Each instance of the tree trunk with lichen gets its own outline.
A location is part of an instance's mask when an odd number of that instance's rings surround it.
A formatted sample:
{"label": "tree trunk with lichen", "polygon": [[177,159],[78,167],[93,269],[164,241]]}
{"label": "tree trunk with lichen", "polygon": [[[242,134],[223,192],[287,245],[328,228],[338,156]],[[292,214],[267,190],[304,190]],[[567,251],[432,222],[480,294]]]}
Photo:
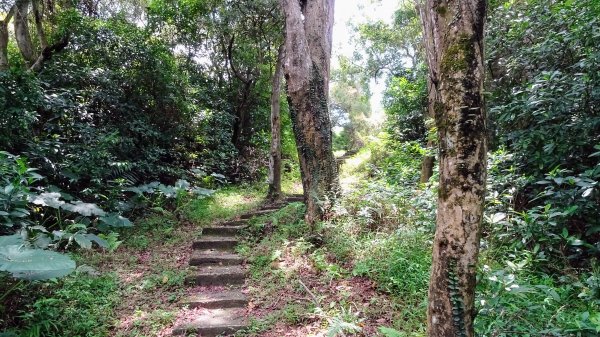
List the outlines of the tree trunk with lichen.
{"label": "tree trunk with lichen", "polygon": [[34,48],[29,30],[28,20],[29,8],[32,1],[26,0],[17,0],[15,5],[16,7],[14,18],[15,39],[17,43],[20,52],[23,58],[29,66],[33,65],[37,58],[36,52]]}
{"label": "tree trunk with lichen", "polygon": [[[422,184],[429,182],[429,180],[433,174],[434,160],[435,160],[434,156],[428,155],[427,155],[423,157],[421,165],[420,182]],[[429,140],[428,139],[427,146],[426,144],[427,149],[431,149],[433,146],[433,142]]]}
{"label": "tree trunk with lichen", "polygon": [[15,6],[12,6],[9,11],[6,15],[4,19],[0,21],[0,71],[9,69],[8,55],[7,50],[9,38],[8,25],[14,14],[15,10]]}
{"label": "tree trunk with lichen", "polygon": [[305,221],[312,226],[318,221],[323,219],[330,212],[339,191],[338,171],[332,148],[332,131],[328,108],[328,97],[333,20],[334,0],[280,0],[285,17],[286,33],[286,49],[284,65],[288,99],[299,156],[306,209]]}
{"label": "tree trunk with lichen", "polygon": [[[428,121],[435,118],[434,106],[440,101],[440,94],[437,87],[435,86],[431,76],[428,76],[427,81],[427,110],[425,113],[428,141],[426,146],[428,150],[432,149],[434,146],[434,141],[430,139],[429,132],[430,127]],[[431,155],[425,155],[422,160],[421,166],[420,183],[428,183],[433,174],[433,169],[435,161],[435,157]],[[423,33],[423,40],[424,48],[427,54],[427,41],[432,41],[433,37],[431,29],[425,29]],[[426,16],[424,12],[425,6],[418,4],[417,8],[421,22],[424,28],[426,25]],[[434,63],[435,59],[427,57],[428,65],[430,67],[436,67]]]}
{"label": "tree trunk with lichen", "polygon": [[475,282],[485,192],[487,147],[483,87],[484,74],[483,61],[483,36],[486,6],[485,0],[442,1],[438,0],[428,0],[420,9],[423,17],[430,82],[439,96],[432,104],[438,131],[440,166],[440,182],[435,236],[433,248],[433,263],[429,291],[428,322],[428,335],[432,337],[474,337],[473,327]]}
{"label": "tree trunk with lichen", "polygon": [[281,147],[281,129],[280,106],[280,93],[283,63],[284,51],[285,46],[282,44],[279,48],[274,72],[272,80],[271,105],[271,142],[269,168],[269,183],[267,199],[272,201],[276,201],[281,198],[282,194],[281,185],[281,162],[282,158]]}

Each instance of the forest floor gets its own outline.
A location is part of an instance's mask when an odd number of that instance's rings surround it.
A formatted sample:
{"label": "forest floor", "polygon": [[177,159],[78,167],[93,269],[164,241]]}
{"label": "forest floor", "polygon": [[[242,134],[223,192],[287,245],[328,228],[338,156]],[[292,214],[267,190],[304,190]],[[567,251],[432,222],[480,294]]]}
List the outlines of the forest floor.
{"label": "forest floor", "polygon": [[[292,336],[378,336],[378,327],[392,325],[398,318],[402,303],[379,289],[375,281],[363,276],[353,275],[351,263],[343,263],[319,237],[312,238],[302,219],[304,208],[303,203],[292,203],[278,211],[250,220],[251,225],[241,236],[242,240],[236,251],[246,258],[249,272],[245,287],[249,302],[247,310],[250,326],[235,336],[262,336],[269,337]],[[182,303],[188,297],[206,289],[186,284],[185,279],[191,275],[189,260],[192,254],[192,243],[198,238],[202,228],[214,223],[233,218],[258,207],[264,202],[264,190],[255,186],[223,188],[210,198],[195,200],[180,206],[174,213],[157,207],[136,223],[136,229],[127,235],[122,245],[113,252],[91,252],[80,254],[80,261],[90,266],[99,274],[111,279],[115,286],[113,303],[107,304],[108,314],[103,320],[108,335],[118,337],[133,336],[170,336],[175,326],[192,319],[201,309],[186,308]],[[358,178],[351,175],[343,175],[342,183],[345,193],[350,191]],[[287,192],[298,192],[301,186],[288,184]],[[87,313],[85,318],[90,321],[95,320],[93,313]],[[353,162],[362,159],[349,159],[351,167]],[[105,335],[98,330],[97,336]]]}
{"label": "forest floor", "polygon": [[262,201],[263,191],[250,187],[225,188],[208,199],[195,200],[187,204],[174,213],[159,210],[145,218],[137,224],[136,234],[130,235],[119,249],[111,253],[98,254],[94,252],[84,255],[82,259],[102,273],[116,275],[119,286],[119,299],[113,313],[114,321],[110,330],[110,336],[170,336],[174,325],[195,315],[195,310],[182,307],[181,301],[197,292],[197,288],[185,284],[186,277],[190,276],[189,260],[192,254],[192,243],[199,237],[202,227],[214,222],[230,218],[256,207]]}

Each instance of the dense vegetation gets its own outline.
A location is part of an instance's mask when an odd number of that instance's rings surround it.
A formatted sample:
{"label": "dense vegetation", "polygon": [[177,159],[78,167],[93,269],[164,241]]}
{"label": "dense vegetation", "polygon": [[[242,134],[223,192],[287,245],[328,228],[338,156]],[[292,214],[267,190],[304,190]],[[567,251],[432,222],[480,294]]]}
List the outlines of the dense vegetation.
{"label": "dense vegetation", "polygon": [[[25,19],[34,58],[28,56],[17,34],[16,15],[7,27],[6,64],[0,64],[0,336],[159,336],[178,319],[177,301],[186,293],[181,256],[198,228],[256,206],[266,194],[270,132],[270,85],[283,36],[283,21],[277,1],[174,0],[128,1],[16,1],[31,6]],[[437,165],[429,182],[419,184],[423,158],[436,156],[436,128],[428,112],[428,83],[420,17],[411,2],[401,2],[392,23],[370,22],[355,25],[356,52],[353,57],[341,57],[332,73],[329,111],[334,129],[333,148],[354,153],[341,167],[342,196],[325,221],[312,228],[303,221],[304,205],[293,204],[250,225],[238,250],[248,258],[252,275],[249,288],[257,306],[267,308],[243,335],[277,336],[277,331],[291,330],[299,335],[426,336],[427,295],[439,184]],[[545,0],[493,1],[489,1],[485,41],[486,93],[489,142],[487,193],[477,277],[475,330],[478,336],[597,336],[600,331],[600,86],[600,3],[594,0],[572,1]],[[299,192],[298,156],[287,103],[282,99],[282,143],[285,193]],[[381,126],[370,123],[369,82],[374,77],[387,83],[383,101],[385,121]],[[8,21],[12,1],[1,1],[0,19]]]}

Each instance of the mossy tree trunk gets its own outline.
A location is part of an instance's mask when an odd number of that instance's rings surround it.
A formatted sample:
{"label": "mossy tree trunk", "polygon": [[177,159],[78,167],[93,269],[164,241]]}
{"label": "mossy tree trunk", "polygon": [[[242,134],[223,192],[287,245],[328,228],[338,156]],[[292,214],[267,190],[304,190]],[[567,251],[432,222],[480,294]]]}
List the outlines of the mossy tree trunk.
{"label": "mossy tree trunk", "polygon": [[[433,81],[431,76],[428,76],[427,81],[427,109],[424,114],[426,119],[427,135],[428,140],[426,146],[429,151],[435,146],[434,141],[430,139],[429,134],[430,125],[428,121],[435,118],[435,113],[434,108],[437,102],[441,101],[440,94],[437,87]],[[421,166],[420,183],[428,183],[433,174],[433,170],[435,162],[435,156],[431,155],[425,155],[422,160]],[[430,29],[424,29],[423,34],[423,43],[427,55],[427,41],[433,41],[433,31]],[[425,6],[419,4],[417,7],[422,25],[426,28],[426,21],[427,17],[424,11]],[[428,66],[434,68],[437,66],[433,63],[437,61],[433,58],[427,57]]]}
{"label": "mossy tree trunk", "polygon": [[267,199],[272,201],[276,201],[281,198],[282,194],[281,185],[281,162],[282,158],[281,147],[281,129],[280,106],[280,93],[282,73],[283,71],[284,43],[279,47],[275,69],[272,79],[271,106],[271,141],[269,167],[269,183]]}
{"label": "mossy tree trunk", "polygon": [[16,42],[23,58],[29,66],[33,65],[36,61],[37,57],[32,41],[29,29],[28,21],[29,9],[31,2],[28,0],[17,0],[15,5],[16,7],[14,18],[14,29]]}
{"label": "mossy tree trunk", "polygon": [[484,72],[483,63],[483,38],[486,4],[485,0],[442,1],[438,0],[427,0],[422,8],[430,81],[440,99],[434,99],[433,106],[438,133],[440,165],[440,182],[435,236],[433,250],[433,263],[429,288],[428,333],[431,337],[473,337],[475,280],[485,193],[487,144],[483,93]]}
{"label": "mossy tree trunk", "polygon": [[13,5],[8,12],[3,20],[0,21],[0,71],[9,69],[8,53],[7,51],[9,38],[8,25],[14,14],[15,10],[15,6]]}
{"label": "mossy tree trunk", "polygon": [[326,216],[330,211],[339,191],[338,171],[332,148],[332,131],[328,108],[328,94],[333,20],[334,0],[280,0],[285,17],[286,31],[286,50],[284,62],[284,72],[286,80],[288,99],[299,156],[305,202],[307,207],[305,220],[311,226]]}
{"label": "mossy tree trunk", "polygon": [[[427,183],[432,176],[433,174],[433,169],[435,161],[435,157],[431,155],[427,155],[423,157],[421,165],[420,182],[420,183],[424,184]],[[429,149],[433,147],[433,142],[428,140],[427,145],[427,149]]]}

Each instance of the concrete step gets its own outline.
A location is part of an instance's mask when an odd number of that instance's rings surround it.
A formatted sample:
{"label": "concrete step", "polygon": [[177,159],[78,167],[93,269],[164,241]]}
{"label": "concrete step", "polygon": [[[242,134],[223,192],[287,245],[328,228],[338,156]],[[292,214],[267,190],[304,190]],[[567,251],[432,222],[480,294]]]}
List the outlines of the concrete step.
{"label": "concrete step", "polygon": [[240,265],[243,261],[242,257],[237,254],[230,253],[214,249],[205,249],[203,250],[198,250],[194,251],[190,260],[189,264],[193,266],[206,265],[210,264],[215,265]]}
{"label": "concrete step", "polygon": [[217,226],[232,226],[236,227],[241,226],[247,226],[248,224],[249,223],[245,220],[230,220],[232,221],[228,221],[217,224]]}
{"label": "concrete step", "polygon": [[207,310],[207,312],[198,316],[192,321],[173,328],[173,335],[183,335],[196,334],[203,337],[214,337],[224,335],[230,335],[248,326],[248,325],[244,310],[236,309],[215,309],[211,310]]}
{"label": "concrete step", "polygon": [[258,216],[264,215],[272,213],[278,209],[280,209],[278,208],[276,209],[271,209],[259,210],[244,214],[239,217],[244,220],[246,219],[249,219],[253,217]]}
{"label": "concrete step", "polygon": [[207,293],[205,294],[197,294],[186,299],[183,303],[191,308],[205,308],[209,309],[222,308],[242,308],[247,306],[248,302],[247,296],[238,290],[226,290],[224,291]]}
{"label": "concrete step", "polygon": [[295,202],[304,202],[304,196],[302,195],[295,195],[287,197],[283,200],[288,203]]}
{"label": "concrete step", "polygon": [[243,285],[245,280],[246,270],[244,267],[238,265],[234,266],[208,266],[204,265],[196,268],[193,268],[190,276],[186,278],[187,283],[202,286],[222,286]]}
{"label": "concrete step", "polygon": [[246,228],[246,226],[212,226],[210,227],[206,227],[202,229],[202,231],[203,235],[228,236],[233,236],[238,234],[242,229]]}
{"label": "concrete step", "polygon": [[272,205],[267,205],[260,208],[260,211],[267,210],[274,210],[272,211],[278,210],[284,207],[285,207],[286,204],[270,204]]}
{"label": "concrete step", "polygon": [[232,236],[216,236],[206,235],[193,242],[193,249],[211,249],[232,250],[238,244],[238,240]]}

